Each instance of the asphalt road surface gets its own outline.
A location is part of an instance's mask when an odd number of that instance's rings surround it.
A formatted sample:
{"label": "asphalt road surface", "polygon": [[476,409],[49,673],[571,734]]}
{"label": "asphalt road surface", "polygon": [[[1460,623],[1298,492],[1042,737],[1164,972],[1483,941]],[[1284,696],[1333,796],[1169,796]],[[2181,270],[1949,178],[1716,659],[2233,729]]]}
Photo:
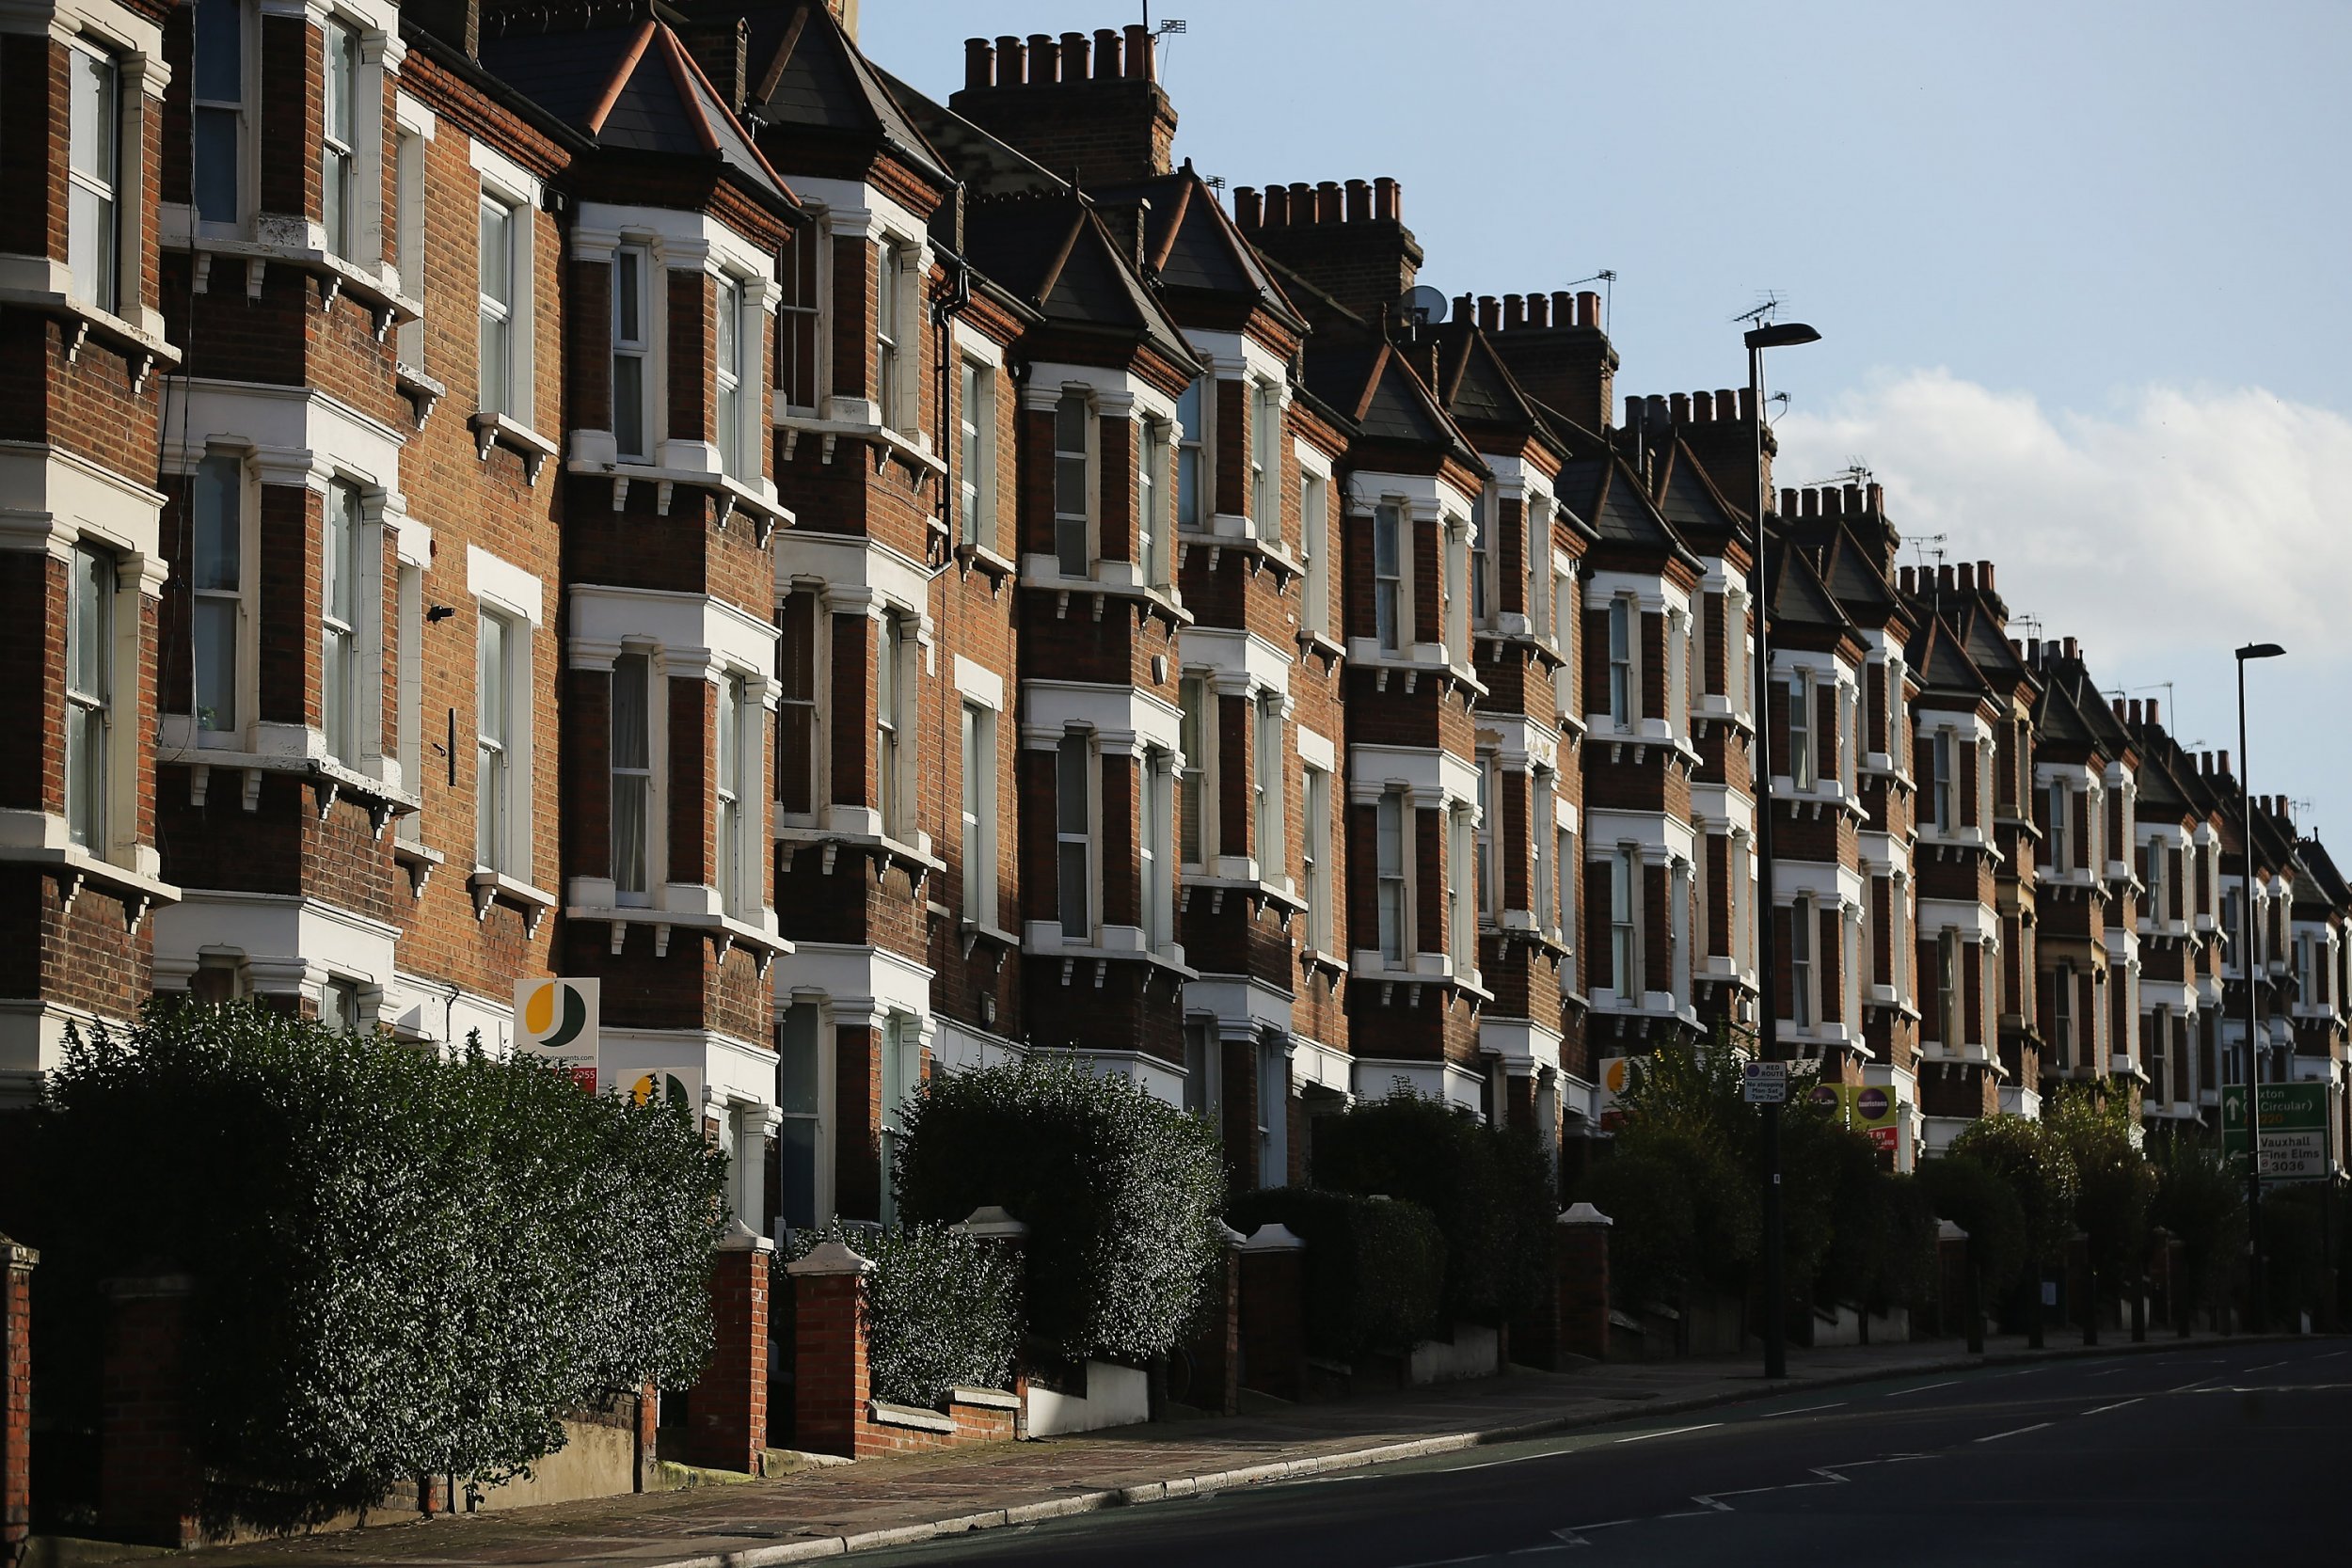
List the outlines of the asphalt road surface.
{"label": "asphalt road surface", "polygon": [[1116,1564],[1120,1568],[1361,1565],[1365,1568],[1575,1565],[1956,1564],[2308,1565],[2352,1561],[2352,1497],[2342,1488],[2342,1448],[2352,1434],[2352,1348],[2342,1338],[2090,1357],[1836,1386],[1482,1449],[971,1535],[860,1560],[872,1564]]}

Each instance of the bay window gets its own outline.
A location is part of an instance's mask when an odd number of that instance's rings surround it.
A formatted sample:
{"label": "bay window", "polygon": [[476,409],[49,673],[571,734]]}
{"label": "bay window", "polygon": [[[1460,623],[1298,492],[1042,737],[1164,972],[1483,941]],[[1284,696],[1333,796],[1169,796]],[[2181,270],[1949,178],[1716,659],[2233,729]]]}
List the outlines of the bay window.
{"label": "bay window", "polygon": [[66,640],[66,717],[65,782],[67,828],[72,843],[103,857],[110,847],[111,751],[117,564],[113,555],[87,545],[75,545],[71,557]]}
{"label": "bay window", "polygon": [[1204,526],[1202,507],[1203,483],[1203,380],[1196,379],[1185,388],[1177,404],[1177,515],[1179,528],[1197,531]]}
{"label": "bay window", "polygon": [[1810,789],[1816,782],[1816,763],[1813,713],[1815,700],[1812,672],[1800,668],[1790,681],[1773,683],[1787,707],[1788,753],[1786,769],[1794,788]]}
{"label": "bay window", "polygon": [[1382,959],[1391,968],[1402,967],[1406,958],[1408,925],[1406,871],[1406,798],[1401,790],[1390,789],[1381,795],[1375,808],[1375,873],[1377,888],[1377,938]]}
{"label": "bay window", "polygon": [[776,1133],[779,1186],[777,1213],[784,1224],[798,1227],[812,1227],[822,1218],[821,1180],[831,1164],[824,1143],[823,1045],[820,1008],[810,1002],[798,1002],[782,1009],[777,1028],[779,1128]]}
{"label": "bay window", "polygon": [[1632,1006],[1641,1003],[1645,988],[1638,974],[1637,916],[1636,911],[1640,869],[1638,850],[1629,846],[1619,847],[1609,860],[1611,942],[1611,983],[1622,1005]]}
{"label": "bay window", "polygon": [[1056,407],[1054,468],[1055,546],[1058,572],[1066,578],[1089,577],[1092,499],[1092,400],[1083,388],[1074,388],[1064,391]]}
{"label": "bay window", "polygon": [[1180,787],[1181,849],[1184,863],[1197,868],[1205,866],[1210,849],[1205,816],[1210,796],[1205,784],[1211,768],[1210,685],[1206,676],[1187,673],[1180,682],[1180,746],[1185,760]]}
{"label": "bay window", "polygon": [[913,716],[909,708],[912,696],[903,667],[907,639],[904,618],[895,613],[883,617],[878,631],[876,652],[876,805],[882,835],[911,842],[914,833],[904,806],[902,748],[913,745]]}
{"label": "bay window", "polygon": [[723,911],[738,917],[756,905],[755,867],[757,863],[745,841],[748,822],[756,815],[745,813],[745,803],[755,793],[746,777],[746,760],[758,754],[756,745],[745,745],[747,731],[756,732],[754,703],[745,678],[732,673],[721,683],[716,708],[715,784],[716,885]]}
{"label": "bay window", "polygon": [[902,350],[907,343],[900,280],[905,248],[896,242],[885,241],[875,247],[875,398],[880,424],[898,429],[902,420]]}
{"label": "bay window", "polygon": [[1476,910],[1491,918],[1500,908],[1501,879],[1496,859],[1499,800],[1496,760],[1492,754],[1483,752],[1478,756],[1476,773],[1476,819],[1474,846],[1474,901]]}
{"label": "bay window", "polygon": [[242,223],[246,134],[247,63],[246,24],[246,0],[198,0],[194,9],[191,82],[192,127],[191,202],[199,223],[232,228]]}
{"label": "bay window", "polygon": [[216,455],[203,458],[191,479],[193,522],[189,580],[192,599],[191,641],[194,670],[194,718],[199,744],[230,745],[240,734],[243,719],[240,703],[244,610],[243,587],[244,470],[240,458]]}
{"label": "bay window", "polygon": [[624,245],[615,250],[612,266],[612,426],[616,454],[621,460],[644,462],[651,459],[652,394],[648,255],[643,246]]}
{"label": "bay window", "polygon": [[325,510],[323,540],[321,705],[322,734],[329,756],[348,767],[358,767],[358,642],[363,615],[360,548],[363,523],[359,492],[355,484],[338,480],[330,485]]}
{"label": "bay window", "polygon": [[1304,765],[1301,777],[1302,832],[1301,895],[1307,906],[1306,929],[1308,946],[1317,953],[1331,951],[1330,890],[1329,774],[1313,765]]}
{"label": "bay window", "polygon": [[1141,760],[1141,820],[1138,839],[1140,925],[1145,950],[1156,953],[1165,951],[1173,940],[1173,867],[1171,863],[1170,826],[1173,805],[1170,773],[1173,758],[1164,749],[1145,748]]}
{"label": "bay window", "polygon": [[896,1152],[905,1134],[906,1108],[922,1085],[921,1029],[916,1020],[900,1012],[886,1015],[881,1032],[881,1071],[882,1101],[879,1118],[880,1161],[882,1173],[880,1219],[887,1226],[897,1221],[895,1185],[892,1176]]}
{"label": "bay window", "polygon": [[1256,703],[1255,815],[1256,855],[1260,881],[1272,883],[1280,882],[1287,859],[1283,789],[1283,700],[1279,694],[1266,693]]}
{"label": "bay window", "polygon": [[357,32],[345,20],[330,14],[323,24],[324,71],[322,143],[322,225],[327,252],[346,259],[355,256],[358,222],[357,151],[359,134],[359,40]]}
{"label": "bay window", "polygon": [[1813,1024],[1816,1011],[1814,1001],[1814,957],[1818,933],[1814,901],[1809,895],[1800,895],[1791,905],[1789,1016],[1795,1028],[1808,1028]]}
{"label": "bay window", "polygon": [[1530,835],[1534,891],[1534,914],[1537,929],[1549,932],[1558,930],[1554,887],[1555,870],[1553,848],[1555,802],[1554,776],[1549,769],[1538,768],[1533,774]]}
{"label": "bay window", "polygon": [[1961,967],[1960,939],[1956,931],[1947,928],[1939,933],[1937,948],[1937,1022],[1939,1042],[1949,1052],[1957,1052],[1963,1041]]}
{"label": "bay window", "polygon": [[616,658],[611,677],[610,799],[612,874],[618,902],[625,906],[649,904],[651,887],[649,832],[651,821],[651,660],[644,652],[625,652]]}
{"label": "bay window", "polygon": [[1931,737],[1930,806],[1932,824],[1941,832],[1948,834],[1959,830],[1955,756],[1955,736],[1949,729],[1937,729]]}
{"label": "bay window", "polygon": [[1279,472],[1280,402],[1279,389],[1271,383],[1260,381],[1250,383],[1251,417],[1249,461],[1250,510],[1259,539],[1277,545],[1282,540],[1279,506]]}
{"label": "bay window", "polygon": [[797,230],[783,249],[780,269],[781,298],[778,309],[776,363],[778,381],[775,399],[785,411],[803,416],[817,414],[820,402],[822,299],[821,262],[828,237],[820,225]]}
{"label": "bay window", "polygon": [[794,589],[777,611],[779,681],[777,784],[779,811],[797,816],[813,816],[817,805],[816,773],[818,729],[817,667],[819,617],[816,594],[805,589]]}
{"label": "bay window", "polygon": [[77,39],[68,49],[69,93],[68,252],[72,289],[83,302],[109,313],[120,314],[120,198],[126,171],[120,145],[121,83],[118,58],[87,41]]}
{"label": "bay window", "polygon": [[1385,501],[1375,508],[1374,522],[1374,599],[1375,640],[1382,652],[1399,652],[1405,635],[1404,619],[1407,608],[1404,599],[1405,519],[1401,506]]}
{"label": "bay window", "polygon": [[961,363],[960,411],[961,476],[959,483],[960,532],[962,543],[990,550],[997,550],[996,515],[994,380],[992,367],[968,358]]}
{"label": "bay window", "polygon": [[741,280],[728,274],[718,278],[715,288],[715,417],[717,442],[722,472],[739,480],[757,474],[755,446],[745,439],[746,388],[756,334],[746,318],[745,291]]}
{"label": "bay window", "polygon": [[961,865],[963,919],[976,925],[993,927],[997,925],[995,712],[968,701],[961,705]]}
{"label": "bay window", "polygon": [[1633,644],[1634,602],[1622,596],[1613,598],[1608,605],[1608,690],[1609,717],[1614,728],[1623,733],[1634,727]]}
{"label": "bay window", "polygon": [[1327,635],[1329,589],[1327,558],[1330,548],[1328,537],[1328,480],[1321,474],[1306,474],[1301,481],[1302,551],[1305,557],[1305,580],[1300,610],[1300,629],[1313,635]]}
{"label": "bay window", "polygon": [[1067,731],[1057,744],[1056,772],[1057,910],[1065,943],[1090,942],[1093,932],[1092,797],[1093,748],[1089,732],[1073,729]]}
{"label": "bay window", "polygon": [[1160,420],[1146,418],[1139,422],[1137,448],[1136,542],[1136,563],[1144,585],[1157,589],[1167,587],[1165,502],[1168,453],[1168,426]]}

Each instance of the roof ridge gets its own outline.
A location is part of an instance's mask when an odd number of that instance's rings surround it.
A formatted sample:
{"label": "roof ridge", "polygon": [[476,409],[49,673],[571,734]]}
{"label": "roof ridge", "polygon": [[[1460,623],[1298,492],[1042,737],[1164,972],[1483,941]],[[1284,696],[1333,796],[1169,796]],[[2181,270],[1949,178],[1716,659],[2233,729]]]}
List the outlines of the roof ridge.
{"label": "roof ridge", "polygon": [[607,119],[633,75],[645,49],[652,40],[659,24],[649,14],[641,23],[637,33],[585,120],[590,135],[600,135]]}

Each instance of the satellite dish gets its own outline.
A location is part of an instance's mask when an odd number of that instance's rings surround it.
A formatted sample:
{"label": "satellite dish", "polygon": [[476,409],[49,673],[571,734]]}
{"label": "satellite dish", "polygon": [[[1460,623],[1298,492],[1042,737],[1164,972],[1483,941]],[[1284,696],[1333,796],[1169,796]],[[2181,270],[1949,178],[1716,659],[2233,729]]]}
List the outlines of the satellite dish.
{"label": "satellite dish", "polygon": [[1406,325],[1419,326],[1438,325],[1446,320],[1448,302],[1443,292],[1427,285],[1417,285],[1402,296],[1398,308],[1401,319]]}

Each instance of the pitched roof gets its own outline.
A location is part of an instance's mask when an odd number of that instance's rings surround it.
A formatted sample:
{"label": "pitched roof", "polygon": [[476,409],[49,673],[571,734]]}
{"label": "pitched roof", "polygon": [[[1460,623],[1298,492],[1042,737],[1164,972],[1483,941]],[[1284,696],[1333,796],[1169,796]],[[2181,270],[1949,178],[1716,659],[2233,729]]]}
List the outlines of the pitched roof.
{"label": "pitched roof", "polygon": [[570,32],[512,33],[481,41],[483,66],[603,149],[699,158],[714,157],[751,187],[788,203],[793,198],[670,26],[650,16],[622,24]]}
{"label": "pitched roof", "polygon": [[2045,744],[2062,745],[2106,756],[2119,756],[2106,731],[2091,715],[2105,715],[2111,722],[2112,717],[2080,660],[2051,657],[2044,662],[2042,693],[2034,714],[2035,730]]}
{"label": "pitched roof", "polygon": [[1645,494],[1638,477],[1623,456],[1603,445],[1565,464],[1556,482],[1558,499],[1593,531],[1597,540],[1682,559],[1694,566],[1697,561]]}
{"label": "pitched roof", "polygon": [[1930,618],[1913,638],[1905,655],[1907,664],[1916,673],[1923,689],[1976,695],[1989,694],[1994,689],[1950,626],[1939,619]]}
{"label": "pitched roof", "polygon": [[1689,446],[1677,436],[1666,442],[1660,452],[1655,499],[1659,510],[1686,543],[1719,548],[1732,541],[1752,542],[1754,535],[1748,512],[1737,506],[1719,490]]}
{"label": "pitched roof", "polygon": [[1038,309],[1049,323],[1150,341],[1180,365],[1195,361],[1177,324],[1125,261],[1092,203],[1079,193],[1065,192],[1000,197],[969,202],[965,219],[965,254],[972,263],[1017,297]]}
{"label": "pitched roof", "polygon": [[[2331,909],[2341,911],[2352,909],[2352,888],[2314,833],[2302,839],[2297,844],[2297,853],[2312,875],[2317,899]],[[2298,895],[2304,890],[2298,880]]]}
{"label": "pitched roof", "polygon": [[1069,180],[1048,169],[1005,141],[879,66],[871,68],[913,129],[963,184],[968,197],[1032,195],[1067,192]]}
{"label": "pitched roof", "polygon": [[1160,285],[1176,295],[1214,296],[1263,309],[1300,334],[1308,325],[1253,246],[1241,235],[1216,194],[1186,160],[1178,169],[1148,181],[1123,182],[1089,191],[1105,208],[1149,202],[1142,248],[1145,265]]}
{"label": "pitched roof", "polygon": [[764,123],[871,138],[895,157],[943,186],[955,182],[936,150],[911,119],[898,99],[835,21],[829,7],[815,0],[748,8],[746,52],[750,85],[748,110]]}

